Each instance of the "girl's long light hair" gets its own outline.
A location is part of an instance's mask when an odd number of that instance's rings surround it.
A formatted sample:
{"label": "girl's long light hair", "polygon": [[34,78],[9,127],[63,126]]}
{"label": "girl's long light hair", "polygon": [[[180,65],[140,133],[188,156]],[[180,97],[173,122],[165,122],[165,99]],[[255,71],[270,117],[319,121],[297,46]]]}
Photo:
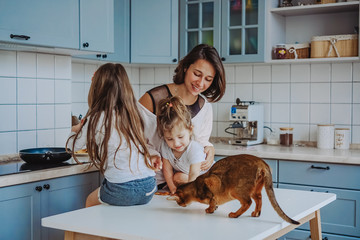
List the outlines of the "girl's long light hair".
{"label": "girl's long light hair", "polygon": [[[144,156],[147,167],[154,169],[150,163],[149,157],[150,157],[146,144],[144,133],[144,127],[130,83],[124,67],[120,64],[107,63],[99,67],[93,77],[88,96],[88,101],[89,109],[84,119],[88,121],[87,136],[87,149],[92,165],[95,165],[103,174],[106,168],[106,162],[108,159],[108,143],[111,135],[111,131],[116,130],[120,138],[120,142],[116,150],[114,157],[114,162],[117,153],[123,141],[125,140],[130,151],[129,162],[129,167],[131,171],[130,162],[132,150],[132,142],[137,151]],[[103,140],[99,146],[96,142],[96,138],[97,126],[102,126],[105,133]],[[72,149],[74,149],[76,139],[83,129],[81,128],[79,132],[69,138],[74,137]],[[98,123],[102,114],[104,115],[102,123]],[[74,153],[73,154],[74,159],[79,162]]]}

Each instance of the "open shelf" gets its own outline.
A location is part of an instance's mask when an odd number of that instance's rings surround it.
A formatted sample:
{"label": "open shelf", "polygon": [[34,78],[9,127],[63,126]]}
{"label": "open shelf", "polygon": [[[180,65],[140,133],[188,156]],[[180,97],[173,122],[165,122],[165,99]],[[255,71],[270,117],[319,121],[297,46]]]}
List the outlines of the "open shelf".
{"label": "open shelf", "polygon": [[268,63],[275,64],[283,64],[302,63],[328,63],[335,62],[337,63],[342,62],[346,62],[359,61],[360,59],[359,57],[343,57],[337,58],[333,57],[331,58],[311,58],[293,59],[273,59],[268,62]]}
{"label": "open shelf", "polygon": [[359,11],[359,1],[355,1],[353,2],[329,3],[330,4],[319,4],[300,6],[273,8],[269,11],[271,12],[282,16],[288,16],[309,15],[316,14],[331,13],[348,12],[352,12]]}

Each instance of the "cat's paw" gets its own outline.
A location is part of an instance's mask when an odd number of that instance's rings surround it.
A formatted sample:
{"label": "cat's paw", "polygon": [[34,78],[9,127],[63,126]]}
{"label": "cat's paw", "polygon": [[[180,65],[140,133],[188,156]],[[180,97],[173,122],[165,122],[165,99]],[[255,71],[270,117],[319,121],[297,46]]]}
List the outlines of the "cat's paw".
{"label": "cat's paw", "polygon": [[230,212],[228,216],[231,218],[236,218],[240,216],[238,215],[234,212]]}
{"label": "cat's paw", "polygon": [[257,212],[253,211],[251,214],[252,217],[259,217],[261,213],[261,211]]}
{"label": "cat's paw", "polygon": [[213,208],[209,208],[211,207],[207,208],[206,211],[205,209],[206,213],[210,213],[210,214],[214,212],[216,208],[215,209]]}

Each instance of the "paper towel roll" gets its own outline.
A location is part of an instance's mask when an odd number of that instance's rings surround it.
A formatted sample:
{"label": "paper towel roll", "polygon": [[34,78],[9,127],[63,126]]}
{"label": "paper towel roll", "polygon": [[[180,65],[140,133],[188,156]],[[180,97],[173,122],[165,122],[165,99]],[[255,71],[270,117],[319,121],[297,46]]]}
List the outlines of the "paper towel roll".
{"label": "paper towel roll", "polygon": [[336,128],[335,131],[335,148],[338,149],[349,149],[350,143],[350,129],[348,128]]}
{"label": "paper towel roll", "polygon": [[334,147],[334,125],[330,124],[325,125],[321,125],[319,124],[317,128],[317,148],[324,149],[333,149]]}

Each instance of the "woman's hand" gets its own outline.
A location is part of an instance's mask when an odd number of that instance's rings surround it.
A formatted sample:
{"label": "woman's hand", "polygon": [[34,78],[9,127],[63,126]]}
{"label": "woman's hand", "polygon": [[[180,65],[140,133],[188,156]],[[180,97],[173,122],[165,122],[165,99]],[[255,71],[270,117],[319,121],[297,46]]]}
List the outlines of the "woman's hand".
{"label": "woman's hand", "polygon": [[215,150],[213,146],[205,146],[204,151],[206,155],[206,159],[201,164],[201,170],[204,171],[209,169],[212,165],[214,161]]}

